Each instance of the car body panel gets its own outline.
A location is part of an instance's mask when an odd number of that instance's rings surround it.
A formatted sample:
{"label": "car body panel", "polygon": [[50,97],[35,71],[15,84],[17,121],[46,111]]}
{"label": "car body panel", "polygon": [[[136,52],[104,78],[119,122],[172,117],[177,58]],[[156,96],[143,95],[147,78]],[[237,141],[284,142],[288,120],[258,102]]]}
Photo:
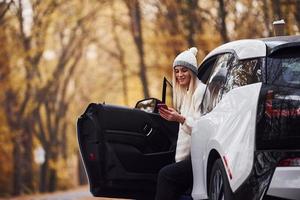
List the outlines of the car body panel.
{"label": "car body panel", "polygon": [[273,54],[275,52],[280,49],[289,47],[298,46],[299,46],[300,39],[299,35],[294,35],[292,36],[283,36],[264,38],[263,38],[258,39],[262,41],[266,44],[267,48],[267,55]]}
{"label": "car body panel", "polygon": [[[243,183],[250,173],[252,169],[255,135],[255,127],[256,121],[257,103],[261,85],[261,83],[257,83],[233,89],[227,93],[211,112],[203,116],[195,123],[196,125],[192,132],[192,151],[191,151],[194,176],[193,198],[197,199],[205,197],[206,188],[201,188],[201,184],[206,183],[206,171],[208,159],[208,156],[211,150],[216,150],[222,158],[227,173],[229,182],[233,191],[234,191]],[[203,164],[205,166],[198,166]]]}
{"label": "car body panel", "polygon": [[240,40],[227,43],[220,46],[211,51],[203,60],[202,63],[206,61],[209,58],[215,55],[231,52],[236,54],[239,60],[249,59],[252,58],[262,57],[266,56],[267,50],[266,44],[260,40],[254,39],[243,39],[245,40]]}

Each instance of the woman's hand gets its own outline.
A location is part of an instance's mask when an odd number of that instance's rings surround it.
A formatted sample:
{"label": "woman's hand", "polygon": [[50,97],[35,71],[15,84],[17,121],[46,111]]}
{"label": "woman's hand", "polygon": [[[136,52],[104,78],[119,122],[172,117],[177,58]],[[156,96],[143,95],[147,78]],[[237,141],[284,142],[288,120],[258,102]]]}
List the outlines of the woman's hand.
{"label": "woman's hand", "polygon": [[160,108],[159,109],[160,116],[169,121],[174,121],[178,122],[182,124],[185,122],[185,118],[177,112],[174,108],[170,108],[166,109],[162,107]]}

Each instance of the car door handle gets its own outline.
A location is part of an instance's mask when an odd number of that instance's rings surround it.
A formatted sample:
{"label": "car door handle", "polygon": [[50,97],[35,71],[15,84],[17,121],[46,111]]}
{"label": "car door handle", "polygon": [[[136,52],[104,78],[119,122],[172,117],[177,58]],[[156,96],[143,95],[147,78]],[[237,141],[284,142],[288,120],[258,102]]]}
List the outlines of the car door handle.
{"label": "car door handle", "polygon": [[149,132],[146,134],[147,137],[152,133],[153,129],[154,128],[150,128]]}
{"label": "car door handle", "polygon": [[152,127],[151,127],[147,124],[146,124],[143,129],[144,132],[147,137],[152,133],[153,129]]}

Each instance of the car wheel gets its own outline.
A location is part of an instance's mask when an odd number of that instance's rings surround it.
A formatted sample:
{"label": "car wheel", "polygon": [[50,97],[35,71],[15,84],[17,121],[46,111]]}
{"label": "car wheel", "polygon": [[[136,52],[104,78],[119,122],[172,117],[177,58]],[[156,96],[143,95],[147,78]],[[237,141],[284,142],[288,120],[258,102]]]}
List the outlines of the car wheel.
{"label": "car wheel", "polygon": [[231,190],[227,176],[221,159],[217,159],[214,164],[212,170],[210,177],[209,192],[209,199],[212,200],[232,200],[233,198],[233,194]]}

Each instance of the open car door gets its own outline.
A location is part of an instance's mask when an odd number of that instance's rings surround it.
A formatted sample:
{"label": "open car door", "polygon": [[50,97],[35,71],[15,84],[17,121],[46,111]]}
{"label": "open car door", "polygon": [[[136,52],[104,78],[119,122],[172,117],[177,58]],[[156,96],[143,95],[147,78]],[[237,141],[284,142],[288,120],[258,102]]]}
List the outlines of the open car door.
{"label": "open car door", "polygon": [[[152,98],[138,102],[135,108],[131,108],[102,104],[90,104],[86,110],[79,118],[77,124],[77,132],[80,150],[82,158],[88,177],[91,192],[94,196],[145,199],[151,199],[155,193],[157,174],[162,167],[175,161],[174,160],[178,129],[178,123],[174,122],[170,122],[161,118],[157,111],[157,105],[160,101],[156,99]],[[164,79],[163,96],[163,101],[166,102],[166,94],[170,92],[170,87],[166,79]]]}

